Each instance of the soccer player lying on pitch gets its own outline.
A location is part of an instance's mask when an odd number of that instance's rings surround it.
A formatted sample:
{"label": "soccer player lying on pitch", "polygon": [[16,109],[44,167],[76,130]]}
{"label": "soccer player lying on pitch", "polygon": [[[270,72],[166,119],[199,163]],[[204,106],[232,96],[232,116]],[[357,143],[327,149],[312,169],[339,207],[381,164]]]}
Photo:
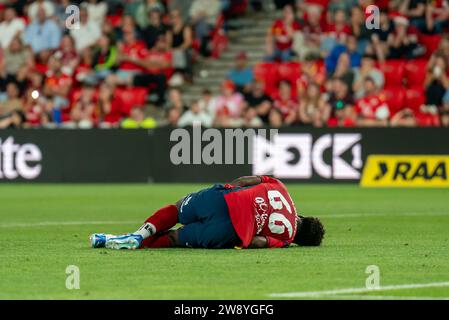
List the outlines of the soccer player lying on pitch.
{"label": "soccer player lying on pitch", "polygon": [[[252,176],[240,178],[227,185],[217,184],[209,188],[188,195],[176,204],[167,206],[159,210],[150,217],[140,229],[133,233],[121,236],[116,236],[104,234],[93,234],[90,238],[92,247],[97,248],[105,247],[111,249],[165,248],[174,247],[221,249],[230,248],[275,248],[288,247],[292,242],[302,246],[319,246],[324,236],[325,231],[322,224],[318,218],[298,216],[293,202],[284,184],[278,180],[267,176]],[[171,229],[179,222],[184,226],[176,230]]]}

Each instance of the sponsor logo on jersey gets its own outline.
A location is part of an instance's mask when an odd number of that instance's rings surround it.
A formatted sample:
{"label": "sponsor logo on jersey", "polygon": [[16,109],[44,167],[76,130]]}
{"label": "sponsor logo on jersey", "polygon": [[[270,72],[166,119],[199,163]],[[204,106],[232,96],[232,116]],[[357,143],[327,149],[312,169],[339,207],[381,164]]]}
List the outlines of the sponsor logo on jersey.
{"label": "sponsor logo on jersey", "polygon": [[365,187],[449,187],[448,173],[449,161],[449,155],[439,156],[441,155],[402,155],[398,156],[390,155],[373,155],[368,157],[367,163],[366,163],[361,181],[361,185]]}

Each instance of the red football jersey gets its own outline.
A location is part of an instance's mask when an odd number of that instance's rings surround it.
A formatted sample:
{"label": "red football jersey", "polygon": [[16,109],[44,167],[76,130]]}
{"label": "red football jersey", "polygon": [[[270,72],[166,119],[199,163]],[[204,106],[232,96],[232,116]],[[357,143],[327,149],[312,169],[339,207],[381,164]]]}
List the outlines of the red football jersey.
{"label": "red football jersey", "polygon": [[292,243],[296,234],[297,226],[297,215],[295,206],[284,184],[276,179],[268,177],[262,177],[262,183],[251,187],[236,187],[228,186],[233,189],[224,196],[227,203],[230,216],[235,230],[242,242],[242,247],[247,248],[256,235],[264,236],[267,238],[269,247],[284,247]]}

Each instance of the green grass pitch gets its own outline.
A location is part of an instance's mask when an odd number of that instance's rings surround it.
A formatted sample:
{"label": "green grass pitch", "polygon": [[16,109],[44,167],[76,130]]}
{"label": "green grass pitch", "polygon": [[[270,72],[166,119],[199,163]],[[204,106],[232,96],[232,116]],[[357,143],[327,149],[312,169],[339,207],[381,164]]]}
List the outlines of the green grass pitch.
{"label": "green grass pitch", "polygon": [[[310,292],[363,287],[368,276],[365,272],[367,265],[377,265],[380,269],[380,286],[439,283],[449,281],[449,190],[439,189],[362,189],[356,186],[288,185],[299,213],[321,217],[328,231],[323,247],[255,250],[219,250],[171,249],[124,251],[94,250],[89,247],[88,235],[94,232],[124,233],[134,231],[153,211],[166,204],[173,203],[182,196],[203,186],[197,185],[4,185],[0,186],[0,299],[271,299],[271,293]],[[369,292],[350,292],[343,295],[320,296],[328,299],[353,298],[449,298],[449,286],[438,287],[411,288]],[[66,290],[66,268],[70,264],[80,268],[80,290]]]}

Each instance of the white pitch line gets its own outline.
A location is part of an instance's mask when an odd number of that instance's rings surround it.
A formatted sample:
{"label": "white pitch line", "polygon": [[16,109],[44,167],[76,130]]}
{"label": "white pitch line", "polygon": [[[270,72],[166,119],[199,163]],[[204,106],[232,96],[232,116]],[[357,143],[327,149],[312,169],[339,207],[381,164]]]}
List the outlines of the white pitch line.
{"label": "white pitch line", "polygon": [[10,223],[0,224],[0,228],[24,228],[35,227],[56,226],[67,226],[90,225],[114,225],[135,224],[139,224],[139,222],[133,221],[43,221],[45,222],[27,223]]}
{"label": "white pitch line", "polygon": [[392,296],[372,295],[330,295],[325,297],[331,298],[347,300],[352,299],[373,300],[449,300],[449,297],[430,297],[408,296]]}
{"label": "white pitch line", "polygon": [[[411,217],[418,216],[422,216],[425,214],[421,213],[401,213],[397,214],[381,213],[377,214],[373,213],[359,214],[354,213],[356,214],[338,214],[322,215],[318,217],[323,218],[347,218],[368,217],[383,217],[387,216],[394,217],[405,217],[409,216]],[[449,213],[426,213],[425,216],[449,216]]]}
{"label": "white pitch line", "polygon": [[389,291],[393,290],[410,289],[426,288],[435,287],[445,287],[449,286],[449,282],[433,282],[435,283],[419,284],[412,284],[396,285],[382,286],[378,289],[358,288],[349,288],[333,290],[329,290],[312,292],[301,292],[279,293],[275,293],[269,294],[270,297],[275,298],[298,298],[305,297],[303,298],[312,297],[331,296],[335,295],[344,294],[360,293],[375,292]]}

